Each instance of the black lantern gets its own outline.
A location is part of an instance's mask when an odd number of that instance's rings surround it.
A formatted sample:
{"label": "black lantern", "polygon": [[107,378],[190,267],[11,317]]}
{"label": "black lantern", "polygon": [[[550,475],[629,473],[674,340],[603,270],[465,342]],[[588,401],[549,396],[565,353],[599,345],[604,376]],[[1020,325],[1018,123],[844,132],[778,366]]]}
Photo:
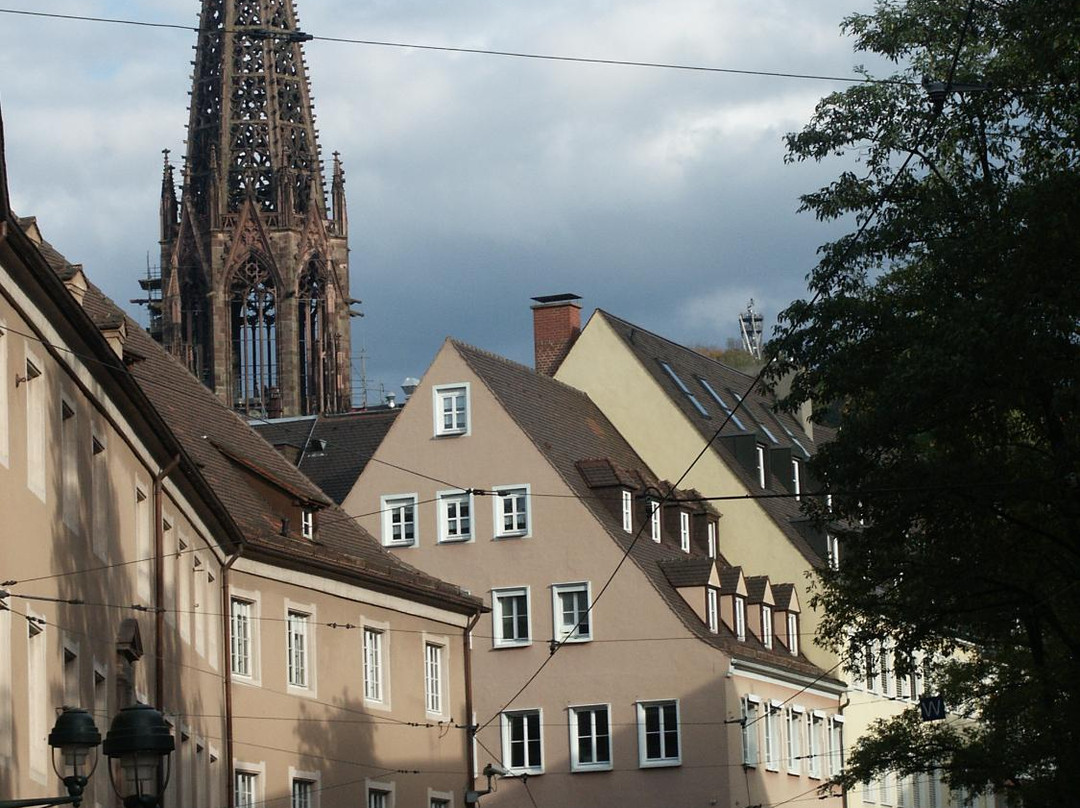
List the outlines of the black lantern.
{"label": "black lantern", "polygon": [[104,754],[110,759],[110,778],[114,788],[126,808],[155,808],[170,777],[170,753],[175,749],[175,742],[170,729],[160,712],[145,704],[137,704],[121,710],[114,719],[103,745]]}
{"label": "black lantern", "polygon": [[101,737],[90,713],[85,709],[64,707],[48,737],[48,742],[53,752],[53,769],[64,783],[71,797],[76,798],[72,804],[78,806],[89,778],[95,770],[98,759],[97,747],[101,744]]}

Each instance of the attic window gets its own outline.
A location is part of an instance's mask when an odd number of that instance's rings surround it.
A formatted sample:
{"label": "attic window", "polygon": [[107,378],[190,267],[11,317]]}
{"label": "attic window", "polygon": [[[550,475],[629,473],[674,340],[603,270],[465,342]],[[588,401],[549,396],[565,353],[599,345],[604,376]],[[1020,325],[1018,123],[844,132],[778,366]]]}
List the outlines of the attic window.
{"label": "attic window", "polygon": [[718,610],[718,594],[716,589],[709,587],[707,590],[707,617],[709,630],[713,633],[717,633],[719,629]]}
{"label": "attic window", "polygon": [[787,617],[788,646],[792,655],[798,655],[799,651],[798,630],[798,614],[794,612],[789,612]]}
{"label": "attic window", "polygon": [[744,597],[737,595],[734,598],[734,609],[735,631],[738,640],[743,641],[746,639],[746,605]]}
{"label": "attic window", "polygon": [[301,534],[304,539],[313,539],[314,535],[314,513],[313,509],[303,508],[301,518]]}
{"label": "attic window", "polygon": [[327,446],[327,442],[325,439],[315,438],[311,438],[307,443],[305,454],[308,456],[319,456],[324,454]]}
{"label": "attic window", "polygon": [[680,521],[680,545],[683,552],[689,553],[691,548],[690,543],[690,514],[685,511],[680,511],[679,515]]}
{"label": "attic window", "polygon": [[765,647],[771,649],[773,645],[772,607],[762,604],[761,609],[762,635],[762,642]]}
{"label": "attic window", "polygon": [[801,501],[801,486],[802,482],[801,477],[801,464],[799,460],[793,458],[792,463],[792,490],[797,501]]}
{"label": "attic window", "polygon": [[681,391],[686,396],[701,415],[706,418],[710,417],[708,412],[667,362],[661,360],[660,365]]}
{"label": "attic window", "polygon": [[622,527],[625,532],[633,532],[633,498],[630,491],[624,490],[622,493]]}
{"label": "attic window", "polygon": [[717,524],[715,520],[710,520],[707,525],[707,551],[709,559],[715,559],[718,553],[717,542]]}
{"label": "attic window", "polygon": [[657,500],[649,500],[651,535],[652,540],[658,544],[661,540],[661,521],[660,502]]}
{"label": "attic window", "polygon": [[762,489],[766,488],[767,481],[766,476],[765,451],[764,445],[756,445],[757,471],[759,484]]}
{"label": "attic window", "polygon": [[698,381],[706,391],[721,408],[739,430],[746,431],[743,423],[739,417],[733,411],[724,400],[710,384],[708,381],[701,377],[697,377]]}

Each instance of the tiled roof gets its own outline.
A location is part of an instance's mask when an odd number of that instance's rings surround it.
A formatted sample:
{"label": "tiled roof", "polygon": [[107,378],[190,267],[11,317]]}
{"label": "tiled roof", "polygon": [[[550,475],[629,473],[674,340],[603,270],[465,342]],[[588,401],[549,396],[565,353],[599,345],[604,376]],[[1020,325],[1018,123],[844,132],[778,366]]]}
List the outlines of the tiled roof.
{"label": "tiled roof", "polygon": [[[761,490],[755,472],[738,461],[728,441],[713,439],[728,413],[711,395],[714,391],[730,410],[750,387],[753,377],[621,319],[598,308],[596,315],[604,319],[683,414],[698,429],[703,441],[712,441],[713,450],[752,493]],[[789,448],[794,459],[804,459],[814,452],[819,442],[828,440],[832,433],[826,428],[814,425],[815,439],[809,437],[797,419],[788,413],[773,413],[773,397],[754,389],[720,432],[721,438],[753,434],[757,442],[769,448]],[[823,566],[824,543],[806,534],[810,527],[802,514],[799,502],[792,498],[763,498],[757,501],[805,558],[815,566]],[[661,362],[667,363],[694,395],[698,403],[709,414],[705,417],[662,367]],[[769,488],[766,493],[788,493],[784,488]]]}
{"label": "tiled roof", "polygon": [[647,536],[635,542],[635,536],[624,531],[616,509],[605,507],[580,471],[578,461],[605,458],[615,467],[633,471],[649,484],[657,487],[661,485],[643,461],[588,396],[576,389],[510,360],[451,339],[452,345],[542,454],[618,545],[631,559],[691,634],[736,658],[764,663],[833,681],[803,656],[794,656],[767,649],[748,632],[747,641],[739,641],[727,628],[713,634],[671,584],[661,562],[686,561],[688,557],[675,547],[649,540]]}
{"label": "tiled roof", "polygon": [[[288,456],[292,453],[299,461],[299,469],[337,503],[341,504],[353,487],[401,410],[380,407],[376,409],[339,415],[274,420],[251,424],[265,439]],[[285,447],[296,451],[284,452]]]}
{"label": "tiled roof", "polygon": [[766,602],[768,605],[772,603],[771,596],[767,601],[765,597],[770,588],[770,579],[766,576],[753,576],[746,578],[747,594],[747,602],[752,604]]}
{"label": "tiled roof", "polygon": [[670,584],[674,587],[687,587],[706,586],[709,582],[715,562],[711,559],[703,557],[694,557],[692,558],[682,558],[666,559],[659,562],[661,568]]}

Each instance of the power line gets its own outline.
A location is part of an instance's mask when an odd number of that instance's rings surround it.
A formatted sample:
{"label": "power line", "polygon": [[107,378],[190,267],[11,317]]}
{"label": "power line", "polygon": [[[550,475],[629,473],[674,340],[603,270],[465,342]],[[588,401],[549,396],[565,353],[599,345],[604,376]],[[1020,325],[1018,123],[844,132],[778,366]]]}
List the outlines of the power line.
{"label": "power line", "polygon": [[[565,63],[658,69],[678,71],[819,81],[854,84],[886,84],[916,87],[917,83],[896,79],[878,79],[854,76],[833,76],[820,74],[731,68],[677,63],[544,54],[529,52],[447,46],[354,38],[307,35],[311,40],[345,44],[439,52],[468,54]],[[0,8],[0,13],[41,18],[135,26],[204,33],[198,26],[142,21],[123,18],[112,18]],[[215,28],[208,32],[241,34],[250,32],[244,29]]]}

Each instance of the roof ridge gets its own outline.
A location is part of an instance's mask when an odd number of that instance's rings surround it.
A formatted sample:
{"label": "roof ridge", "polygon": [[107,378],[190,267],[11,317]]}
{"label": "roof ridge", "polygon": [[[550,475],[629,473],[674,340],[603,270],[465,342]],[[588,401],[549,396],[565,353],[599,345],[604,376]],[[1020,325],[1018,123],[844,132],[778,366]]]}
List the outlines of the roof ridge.
{"label": "roof ridge", "polygon": [[533,374],[538,378],[546,380],[542,383],[555,385],[577,396],[592,402],[591,397],[580,389],[538,371],[524,364],[455,338],[450,337],[449,342],[460,350],[472,352],[518,370]]}

